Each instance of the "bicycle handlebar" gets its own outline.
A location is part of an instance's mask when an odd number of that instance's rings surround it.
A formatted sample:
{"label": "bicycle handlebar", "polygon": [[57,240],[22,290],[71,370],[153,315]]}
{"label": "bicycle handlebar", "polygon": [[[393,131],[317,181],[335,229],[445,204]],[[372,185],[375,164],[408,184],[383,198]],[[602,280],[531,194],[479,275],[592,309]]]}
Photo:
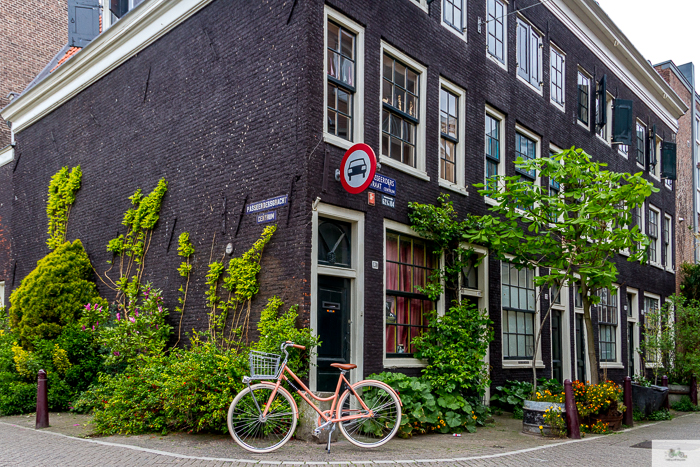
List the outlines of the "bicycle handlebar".
{"label": "bicycle handlebar", "polygon": [[300,350],[305,350],[306,348],[305,346],[299,345],[294,343],[290,341],[287,341],[282,345],[286,346],[290,346]]}

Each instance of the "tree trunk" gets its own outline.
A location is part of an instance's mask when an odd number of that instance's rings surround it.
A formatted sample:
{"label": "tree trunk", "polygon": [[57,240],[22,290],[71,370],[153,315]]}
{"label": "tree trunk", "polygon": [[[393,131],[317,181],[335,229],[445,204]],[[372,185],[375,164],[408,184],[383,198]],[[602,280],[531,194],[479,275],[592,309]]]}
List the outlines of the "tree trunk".
{"label": "tree trunk", "polygon": [[584,310],[584,320],[586,328],[587,338],[586,340],[587,344],[587,353],[589,358],[590,370],[590,385],[598,384],[599,380],[599,376],[598,363],[596,355],[594,332],[590,311],[591,305],[587,295],[587,287],[582,284],[582,294]]}

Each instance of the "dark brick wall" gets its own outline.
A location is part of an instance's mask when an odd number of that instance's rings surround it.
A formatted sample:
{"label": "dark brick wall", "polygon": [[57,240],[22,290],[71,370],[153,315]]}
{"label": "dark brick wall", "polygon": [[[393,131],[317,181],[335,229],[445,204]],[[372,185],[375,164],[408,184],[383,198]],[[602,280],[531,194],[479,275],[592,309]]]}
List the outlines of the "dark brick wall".
{"label": "dark brick wall", "polygon": [[5,282],[5,298],[4,303],[7,303],[11,286],[12,274],[10,244],[11,240],[10,229],[10,224],[12,200],[12,168],[15,163],[11,162],[0,167],[0,207],[0,282]]}
{"label": "dark brick wall", "polygon": [[[466,180],[470,196],[451,195],[460,214],[486,212],[486,205],[471,185],[483,181],[484,107],[488,102],[506,115],[507,172],[512,173],[516,121],[541,136],[545,150],[550,142],[561,147],[579,146],[609,163],[613,170],[637,171],[634,161],[626,160],[573,122],[577,62],[598,78],[607,72],[610,90],[619,97],[635,99],[635,113],[670,138],[671,132],[568,31],[541,7],[527,10],[527,17],[567,53],[566,114],[550,105],[547,85],[542,97],[515,78],[515,21],[509,20],[509,72],[504,71],[485,58],[484,36],[476,33],[476,16],[485,17],[485,4],[470,3],[468,44],[440,25],[440,2],[432,2],[429,15],[408,0],[352,1],[331,0],[327,3],[365,27],[365,143],[379,149],[380,45],[382,39],[427,66],[427,131],[427,182],[384,165],[379,172],[398,180],[396,208],[367,205],[366,194],[348,195],[332,177],[345,150],[322,143],[323,111],[323,1],[299,2],[288,26],[289,2],[252,1],[241,4],[218,0],[18,136],[23,157],[14,177],[18,199],[14,202],[13,230],[32,233],[16,240],[17,278],[24,277],[46,252],[44,244],[46,186],[51,175],[63,165],[83,164],[84,183],[71,216],[68,236],[83,239],[98,272],[107,270],[106,242],[117,234],[128,196],[139,186],[149,191],[162,175],[171,183],[146,263],[147,277],[166,290],[166,298],[172,309],[181,280],[174,271],[179,263],[174,242],[166,253],[169,229],[177,216],[174,240],[182,230],[190,231],[198,249],[184,329],[206,325],[203,280],[215,232],[213,258],[220,258],[227,242],[234,242],[237,254],[249,247],[262,229],[247,215],[236,237],[236,221],[246,195],[251,202],[291,191],[292,206],[280,210],[280,230],[264,253],[261,297],[253,303],[256,314],[268,296],[279,293],[286,302],[303,304],[303,322],[309,322],[310,202],[319,195],[323,202],[365,212],[365,374],[383,370],[383,269],[372,269],[371,261],[383,261],[384,218],[408,224],[407,202],[434,202],[443,190],[438,187],[438,149],[439,76],[443,76],[466,90]],[[651,267],[620,261],[620,283],[666,296],[674,291],[675,276]],[[499,331],[490,352],[494,385],[509,379],[530,377],[530,369],[503,371]],[[490,315],[500,330],[500,282],[498,262],[490,261]],[[652,196],[652,202],[666,212],[674,213],[674,194],[664,189]],[[550,375],[550,335],[543,333],[542,354],[546,367],[539,375]],[[223,196],[227,198],[226,230],[221,235]],[[545,46],[542,63],[549,64],[549,49]],[[544,83],[549,83],[548,67],[544,66]],[[150,67],[150,82],[143,98]],[[211,48],[204,27],[213,41]]]}

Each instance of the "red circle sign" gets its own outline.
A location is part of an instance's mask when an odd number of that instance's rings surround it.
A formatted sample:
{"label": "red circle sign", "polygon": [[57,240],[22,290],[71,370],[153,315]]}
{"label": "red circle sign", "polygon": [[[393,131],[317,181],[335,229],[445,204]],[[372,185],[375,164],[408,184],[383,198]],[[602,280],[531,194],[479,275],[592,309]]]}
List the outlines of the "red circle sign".
{"label": "red circle sign", "polygon": [[376,157],[372,148],[363,143],[358,143],[349,148],[344,155],[341,161],[340,170],[340,178],[343,188],[348,192],[352,194],[359,194],[368,188],[373,181],[376,170]]}

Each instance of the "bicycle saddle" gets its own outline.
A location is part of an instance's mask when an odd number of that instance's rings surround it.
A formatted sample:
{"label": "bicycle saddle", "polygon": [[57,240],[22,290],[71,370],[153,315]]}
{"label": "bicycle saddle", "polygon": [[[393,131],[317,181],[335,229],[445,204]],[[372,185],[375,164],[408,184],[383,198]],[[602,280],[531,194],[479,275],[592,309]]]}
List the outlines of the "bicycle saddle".
{"label": "bicycle saddle", "polygon": [[333,363],[329,365],[332,367],[337,368],[338,368],[342,370],[349,370],[354,369],[358,366],[355,364],[345,364],[337,363]]}

